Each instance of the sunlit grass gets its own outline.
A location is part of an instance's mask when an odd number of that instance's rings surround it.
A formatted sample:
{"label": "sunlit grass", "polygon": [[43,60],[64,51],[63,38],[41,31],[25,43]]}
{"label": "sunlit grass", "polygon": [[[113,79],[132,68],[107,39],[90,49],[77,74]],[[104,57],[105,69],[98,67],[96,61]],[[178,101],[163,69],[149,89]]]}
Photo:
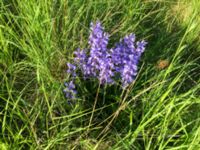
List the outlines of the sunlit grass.
{"label": "sunlit grass", "polygon": [[[128,149],[148,150],[157,149],[192,150],[200,149],[200,92],[199,37],[200,33],[199,24],[199,9],[200,4],[198,0],[187,1],[153,0],[96,1],[86,0],[82,1],[78,0],[45,1],[22,0],[10,1],[2,0],[0,4],[0,84],[0,149],[92,149]],[[104,89],[100,89],[96,107],[93,109],[97,87],[93,87],[92,83],[85,88],[84,83],[79,82],[80,94],[75,105],[69,105],[62,92],[63,88],[63,82],[67,80],[66,63],[72,60],[74,50],[88,46],[87,42],[90,21],[101,20],[106,31],[111,32],[111,45],[128,33],[134,32],[139,40],[144,39],[149,43],[140,63],[140,71],[134,83],[124,91],[114,87]],[[156,67],[159,60],[166,60],[170,63],[164,68]]]}

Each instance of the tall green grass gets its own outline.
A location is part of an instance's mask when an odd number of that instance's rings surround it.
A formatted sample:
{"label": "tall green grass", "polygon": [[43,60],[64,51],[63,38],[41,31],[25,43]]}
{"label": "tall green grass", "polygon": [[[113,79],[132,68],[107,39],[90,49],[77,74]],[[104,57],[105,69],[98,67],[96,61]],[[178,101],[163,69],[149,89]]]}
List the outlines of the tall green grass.
{"label": "tall green grass", "polygon": [[[200,21],[199,12],[200,1],[196,0],[161,0],[104,0],[100,1],[96,0],[59,0],[44,0],[40,1],[30,0],[1,0],[0,5],[0,129],[0,149],[81,149],[89,150],[123,149],[152,150],[156,149],[187,150],[200,150],[200,63],[200,51],[199,40],[200,30],[199,25]],[[68,78],[66,71],[66,62],[71,61],[73,57],[72,52],[79,47],[83,48],[88,46],[87,41],[89,33],[89,23],[96,20],[100,20],[111,35],[112,42],[117,41],[126,34],[134,32],[139,40],[144,39],[149,42],[146,51],[142,58],[140,65],[140,71],[134,83],[124,91],[120,90],[115,87],[100,89],[96,107],[94,109],[95,96],[99,89],[91,83],[85,89],[83,83],[79,83],[80,93],[75,105],[69,105],[62,92],[64,83]],[[163,69],[159,69],[158,60],[167,60],[170,64]]]}

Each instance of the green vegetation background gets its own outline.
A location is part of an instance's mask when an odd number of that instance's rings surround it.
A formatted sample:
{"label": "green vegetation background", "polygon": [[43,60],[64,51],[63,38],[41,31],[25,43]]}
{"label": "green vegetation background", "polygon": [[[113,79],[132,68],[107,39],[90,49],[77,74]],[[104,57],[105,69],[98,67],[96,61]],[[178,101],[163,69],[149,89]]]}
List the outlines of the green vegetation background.
{"label": "green vegetation background", "polygon": [[[165,149],[176,150],[200,150],[200,110],[200,35],[200,0],[194,0],[9,0],[0,0],[0,7],[0,123],[0,149],[39,149],[66,149],[101,150],[112,149],[161,150]],[[111,35],[111,45],[122,37],[131,32],[135,33],[138,40],[144,39],[149,42],[140,64],[140,72],[135,82],[131,87],[122,93],[118,88],[101,89],[96,108],[92,110],[97,89],[92,83],[86,87],[82,82],[78,82],[80,94],[75,105],[69,105],[62,92],[63,88],[63,82],[68,79],[66,72],[66,62],[71,61],[73,57],[72,52],[79,47],[83,48],[88,46],[87,42],[90,22],[100,20],[105,28]],[[93,117],[90,125],[91,113]]]}

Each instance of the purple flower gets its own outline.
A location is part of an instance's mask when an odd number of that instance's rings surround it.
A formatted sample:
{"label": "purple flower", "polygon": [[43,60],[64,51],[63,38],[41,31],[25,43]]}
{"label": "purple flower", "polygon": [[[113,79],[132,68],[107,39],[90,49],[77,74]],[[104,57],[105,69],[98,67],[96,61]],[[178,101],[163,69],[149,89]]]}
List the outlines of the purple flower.
{"label": "purple flower", "polygon": [[[67,63],[68,68],[67,72],[73,77],[77,77],[76,71],[77,69],[81,72],[84,79],[89,78],[95,78],[99,80],[100,84],[111,84],[115,83],[119,81],[122,83],[123,88],[124,88],[131,84],[134,80],[136,76],[138,71],[137,67],[141,56],[145,49],[147,42],[143,41],[136,41],[135,34],[131,33],[132,34],[127,35],[118,43],[112,48],[108,49],[109,34],[104,31],[104,29],[99,21],[95,23],[91,23],[90,29],[89,42],[89,49],[85,50],[86,49],[78,49],[74,53],[74,64]],[[74,99],[77,92],[74,85],[73,81],[69,81],[71,82],[65,84],[66,88],[64,90],[66,97],[70,99]]]}
{"label": "purple flower", "polygon": [[109,83],[107,84],[109,84],[114,82],[112,78],[114,75],[113,68],[114,70],[114,65],[111,59],[111,58],[108,57],[108,58],[101,59],[103,60],[100,62],[100,67],[99,80],[101,84]]}
{"label": "purple flower", "polygon": [[75,97],[77,93],[76,89],[75,91],[75,86],[73,82],[73,81],[68,82],[70,83],[65,83],[65,89],[62,91],[65,93],[65,97],[69,99],[70,100],[76,99],[75,98]]}
{"label": "purple flower", "polygon": [[94,76],[96,77],[99,72],[101,67],[100,66],[102,62],[104,57],[106,56],[107,52],[107,48],[109,37],[109,35],[105,32],[103,31],[103,27],[102,27],[100,22],[99,21],[95,24],[91,23],[91,27],[90,28],[91,30],[89,38],[90,52],[87,65],[88,64],[90,64],[90,68],[87,69],[91,69],[92,76]]}
{"label": "purple flower", "polygon": [[92,22],[90,27],[91,31],[89,38],[89,43],[91,47],[91,53],[99,51],[103,52],[102,51],[106,52],[105,51],[107,50],[107,46],[109,38],[109,36],[106,32],[102,31],[104,30],[99,21],[97,21],[96,24],[93,23]]}
{"label": "purple flower", "polygon": [[133,65],[130,64],[126,64],[128,65],[125,65],[123,69],[121,74],[122,78],[122,83],[123,85],[121,86],[125,87],[129,85],[129,84],[133,82],[134,79],[137,74],[137,66],[132,64]]}
{"label": "purple flower", "polygon": [[68,66],[67,73],[68,73],[74,77],[76,76],[76,66],[70,63],[67,63],[67,68]]}
{"label": "purple flower", "polygon": [[125,36],[123,40],[124,40],[124,44],[127,46],[127,50],[131,50],[126,52],[130,53],[133,52],[135,48],[134,44],[135,40],[135,35],[132,33],[130,34],[126,36]]}
{"label": "purple flower", "polygon": [[86,59],[86,54],[85,50],[80,50],[79,48],[78,50],[74,52],[75,58],[74,56],[74,60],[76,63],[82,65],[80,64],[85,63]]}
{"label": "purple flower", "polygon": [[137,43],[137,47],[136,52],[140,53],[140,54],[144,52],[146,44],[148,43],[144,41],[140,41],[138,42]]}
{"label": "purple flower", "polygon": [[130,34],[126,36],[125,35],[124,39],[120,40],[120,44],[119,42],[113,50],[112,48],[112,52],[111,56],[115,66],[115,72],[120,74],[123,87],[125,87],[131,83],[135,78],[135,77],[137,74],[137,65],[140,59],[142,53],[144,52],[145,46],[147,44],[145,41],[137,42],[135,46],[135,36],[134,34]]}

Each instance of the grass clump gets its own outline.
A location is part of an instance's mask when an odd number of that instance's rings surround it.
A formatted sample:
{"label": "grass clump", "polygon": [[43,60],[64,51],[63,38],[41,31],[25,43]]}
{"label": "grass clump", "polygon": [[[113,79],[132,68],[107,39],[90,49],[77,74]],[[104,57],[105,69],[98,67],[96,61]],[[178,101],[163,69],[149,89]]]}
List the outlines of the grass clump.
{"label": "grass clump", "polygon": [[[199,30],[198,25],[199,19],[198,0],[159,1],[147,0],[102,1],[78,0],[70,1],[66,0],[58,1],[28,1],[24,0],[8,1],[2,0],[0,4],[0,102],[0,149],[101,149],[144,149],[148,150],[157,149],[187,149],[191,150],[200,148],[200,124],[199,119],[200,97],[199,46]],[[148,41],[148,45],[140,63],[138,75],[130,87],[123,91],[118,91],[115,87],[100,90],[93,84],[78,82],[81,92],[76,104],[69,105],[62,91],[64,87],[63,83],[68,79],[66,63],[73,59],[73,53],[78,47],[83,48],[87,46],[89,23],[96,20],[100,20],[106,29],[110,29],[111,45],[129,33],[135,33],[139,40],[144,38]],[[99,95],[96,107],[92,110],[97,91]],[[167,65],[163,67],[158,66],[162,60],[167,61]],[[94,119],[90,120],[92,114]]]}

